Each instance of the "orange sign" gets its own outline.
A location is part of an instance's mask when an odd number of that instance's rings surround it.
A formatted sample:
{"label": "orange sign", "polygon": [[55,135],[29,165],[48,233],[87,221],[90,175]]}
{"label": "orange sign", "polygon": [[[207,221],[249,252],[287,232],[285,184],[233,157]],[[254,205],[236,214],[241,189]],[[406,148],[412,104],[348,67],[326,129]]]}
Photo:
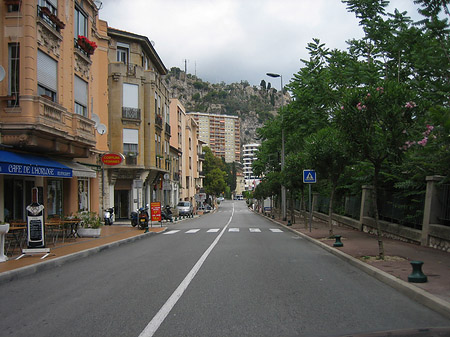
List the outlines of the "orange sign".
{"label": "orange sign", "polygon": [[161,221],[161,203],[159,202],[152,202],[151,205],[151,221]]}
{"label": "orange sign", "polygon": [[121,164],[123,160],[123,156],[121,154],[113,153],[106,153],[101,156],[101,160],[103,164],[112,166]]}

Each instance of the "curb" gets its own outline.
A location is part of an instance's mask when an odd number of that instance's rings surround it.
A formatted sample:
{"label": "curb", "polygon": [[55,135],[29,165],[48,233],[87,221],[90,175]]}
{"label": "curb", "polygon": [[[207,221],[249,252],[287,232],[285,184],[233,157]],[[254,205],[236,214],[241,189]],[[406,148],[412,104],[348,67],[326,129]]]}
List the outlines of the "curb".
{"label": "curb", "polygon": [[373,277],[391,287],[415,301],[437,312],[447,318],[450,318],[450,303],[441,299],[430,293],[409,283],[395,277],[383,271],[361,261],[335,248],[329,246],[307,235],[278,222],[261,214],[254,212],[276,224],[283,227],[309,241],[356,267]]}
{"label": "curb", "polygon": [[127,243],[132,242],[146,238],[149,236],[164,232],[168,229],[166,228],[160,232],[153,232],[143,233],[140,235],[112,242],[96,247],[91,248],[63,256],[50,260],[41,262],[23,267],[13,270],[0,273],[0,284],[7,283],[33,274],[42,271],[47,270],[64,265],[64,264],[84,258],[110,248],[119,246]]}

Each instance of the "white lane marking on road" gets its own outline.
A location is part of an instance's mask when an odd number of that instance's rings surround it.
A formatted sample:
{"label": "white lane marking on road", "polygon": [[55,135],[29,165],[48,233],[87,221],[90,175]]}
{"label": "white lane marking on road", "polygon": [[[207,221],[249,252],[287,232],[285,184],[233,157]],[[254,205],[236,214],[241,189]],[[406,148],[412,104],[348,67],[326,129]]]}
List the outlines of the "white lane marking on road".
{"label": "white lane marking on road", "polygon": [[174,234],[180,231],[178,230],[173,230],[169,231],[162,234],[166,235]]}
{"label": "white lane marking on road", "polygon": [[230,227],[229,232],[239,232],[239,228],[231,228]]}
{"label": "white lane marking on road", "polygon": [[259,232],[260,232],[262,231],[258,228],[249,228],[249,231],[254,233]]}
{"label": "white lane marking on road", "polygon": [[213,242],[209,247],[203,254],[194,266],[177,288],[172,294],[166,302],[152,319],[138,337],[152,337],[173,308],[181,297],[199,270],[226,230],[231,222],[234,214],[234,203],[232,211],[230,218],[225,226]]}
{"label": "white lane marking on road", "polygon": [[199,231],[201,230],[199,229],[192,229],[185,232],[188,234],[194,234],[198,232]]}
{"label": "white lane marking on road", "polygon": [[278,229],[270,229],[270,231],[275,232],[273,233],[283,232],[282,230]]}
{"label": "white lane marking on road", "polygon": [[216,228],[218,229],[210,229],[206,232],[211,233],[216,233],[221,229]]}

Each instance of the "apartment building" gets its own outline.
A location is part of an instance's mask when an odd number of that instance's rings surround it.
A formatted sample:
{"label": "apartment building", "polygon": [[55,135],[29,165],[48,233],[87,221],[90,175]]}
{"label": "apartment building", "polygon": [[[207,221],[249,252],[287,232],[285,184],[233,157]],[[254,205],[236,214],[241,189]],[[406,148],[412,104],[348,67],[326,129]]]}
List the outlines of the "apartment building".
{"label": "apartment building", "polygon": [[191,201],[195,206],[195,194],[199,193],[203,187],[203,166],[204,156],[202,152],[202,148],[205,143],[198,138],[198,125],[194,118],[190,114],[186,114],[185,108],[178,99],[170,99],[171,128],[173,131],[171,139],[171,146],[178,149],[180,154],[179,169],[179,177],[180,191],[179,196],[180,200]]}
{"label": "apartment building", "polygon": [[234,116],[193,112],[187,113],[193,117],[198,124],[198,138],[206,144],[212,151],[214,155],[225,159],[226,163],[239,162],[241,158],[240,147],[240,121],[238,117]]}
{"label": "apartment building", "polygon": [[107,137],[102,130],[107,127],[107,80],[102,74],[107,73],[107,58],[108,40],[105,23],[98,20],[98,8],[93,0],[27,0],[17,1],[5,0],[0,3],[0,62],[5,74],[0,80],[0,220],[26,220],[26,207],[31,202],[31,188],[38,187],[40,203],[45,205],[45,216],[63,216],[82,211],[101,212],[102,203],[100,191],[101,185],[100,154],[107,150]]}
{"label": "apartment building", "polygon": [[109,122],[112,127],[108,135],[108,140],[111,152],[123,154],[125,159],[123,164],[106,168],[105,197],[110,206],[114,206],[118,218],[128,218],[132,210],[154,201],[159,201],[163,204],[168,202],[169,189],[171,176],[172,157],[170,155],[170,138],[171,132],[169,106],[169,92],[163,80],[163,75],[167,75],[167,70],[152,44],[147,37],[109,27],[108,32],[109,41],[108,62],[109,112]]}
{"label": "apartment building", "polygon": [[245,184],[245,190],[254,190],[259,182],[260,182],[260,178],[255,176],[252,169],[252,163],[257,159],[256,154],[260,145],[255,143],[253,144],[247,144],[243,145],[243,169]]}

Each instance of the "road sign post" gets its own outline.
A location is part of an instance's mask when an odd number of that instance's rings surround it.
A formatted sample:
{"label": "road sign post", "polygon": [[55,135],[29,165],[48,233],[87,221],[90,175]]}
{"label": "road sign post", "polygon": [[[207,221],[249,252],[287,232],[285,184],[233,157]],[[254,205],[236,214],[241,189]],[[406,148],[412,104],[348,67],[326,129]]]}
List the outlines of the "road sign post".
{"label": "road sign post", "polygon": [[309,170],[303,170],[303,183],[305,183],[309,184],[309,230],[311,233],[312,229],[312,191],[311,184],[316,183],[316,174],[315,170],[307,169]]}

